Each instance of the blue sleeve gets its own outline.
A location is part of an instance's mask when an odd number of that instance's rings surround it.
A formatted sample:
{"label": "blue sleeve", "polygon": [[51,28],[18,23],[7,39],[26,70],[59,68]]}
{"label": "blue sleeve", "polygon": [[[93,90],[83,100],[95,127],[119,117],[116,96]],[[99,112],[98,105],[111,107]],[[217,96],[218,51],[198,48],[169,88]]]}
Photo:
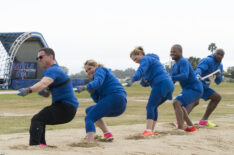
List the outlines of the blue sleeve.
{"label": "blue sleeve", "polygon": [[221,71],[219,76],[217,78],[216,76],[215,82],[216,84],[220,84],[222,82],[223,74],[223,65],[221,64],[219,68]]}
{"label": "blue sleeve", "polygon": [[142,58],[140,62],[140,65],[137,70],[135,74],[133,75],[132,80],[133,81],[137,81],[141,79],[141,78],[146,72],[149,67],[149,62],[143,58]]}
{"label": "blue sleeve", "polygon": [[88,84],[87,85],[87,89],[90,90],[96,90],[101,87],[104,81],[106,75],[106,71],[102,69],[98,68],[97,68],[94,74],[94,77],[93,81]]}
{"label": "blue sleeve", "polygon": [[46,77],[53,78],[51,79],[55,80],[57,76],[55,75],[57,75],[56,72],[55,68],[51,67],[49,69],[45,71],[43,76]]}
{"label": "blue sleeve", "polygon": [[97,92],[96,91],[90,95],[94,102],[97,103],[98,103],[99,99],[99,96]]}
{"label": "blue sleeve", "polygon": [[182,61],[180,64],[180,67],[179,74],[175,75],[172,75],[172,80],[175,81],[182,81],[188,79],[189,73],[189,65],[190,64],[186,63],[186,61]]}
{"label": "blue sleeve", "polygon": [[198,73],[201,77],[203,72],[208,70],[209,66],[209,63],[207,59],[205,59],[201,60],[201,61],[197,67],[196,70],[195,74],[197,75]]}

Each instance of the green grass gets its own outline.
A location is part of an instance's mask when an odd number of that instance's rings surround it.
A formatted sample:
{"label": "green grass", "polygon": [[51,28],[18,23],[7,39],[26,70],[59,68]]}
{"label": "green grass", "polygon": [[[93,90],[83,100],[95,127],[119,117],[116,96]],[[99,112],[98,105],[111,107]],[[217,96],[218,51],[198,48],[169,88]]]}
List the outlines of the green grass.
{"label": "green grass", "polygon": [[[42,108],[51,104],[51,98],[42,98],[35,93],[29,95],[25,97],[21,97],[13,94],[5,95],[0,95],[0,123],[0,134],[15,133],[28,132],[32,116],[41,110]],[[123,125],[145,123],[146,119],[146,109],[145,109],[150,92],[151,88],[144,88],[137,84],[136,84],[131,87],[127,87],[126,89],[128,96],[128,104],[125,113],[118,117],[104,118],[108,125]],[[210,119],[214,119],[223,117],[233,115],[234,107],[234,83],[222,83],[220,86],[212,85],[211,87],[215,89],[219,93],[222,95],[222,100],[215,112],[211,115]],[[76,94],[80,104],[75,118],[70,122],[66,124],[58,125],[50,126],[52,125],[47,126],[47,130],[63,129],[80,128],[84,128],[85,108],[89,106],[94,104],[89,97],[89,93],[85,92],[80,94]],[[172,105],[172,101],[167,101],[159,107],[159,122],[173,122],[175,119],[174,111]],[[190,115],[190,117],[194,122],[200,119],[205,111],[207,103],[201,100],[199,105],[194,109]],[[173,96],[177,95],[181,92],[180,86],[176,85],[176,87]],[[3,112],[5,114],[25,115],[23,116],[2,116]]]}

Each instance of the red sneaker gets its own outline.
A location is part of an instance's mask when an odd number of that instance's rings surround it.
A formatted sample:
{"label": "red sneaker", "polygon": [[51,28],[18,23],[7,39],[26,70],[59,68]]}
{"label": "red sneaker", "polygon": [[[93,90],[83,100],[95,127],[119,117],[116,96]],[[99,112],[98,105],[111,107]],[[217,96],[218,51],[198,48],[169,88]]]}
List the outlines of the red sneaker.
{"label": "red sneaker", "polygon": [[146,130],[142,133],[140,134],[143,136],[153,136],[154,134],[154,132],[152,131],[148,131]]}
{"label": "red sneaker", "polygon": [[189,132],[193,132],[197,131],[196,127],[193,125],[192,127],[188,127],[188,126],[184,128],[184,131]]}

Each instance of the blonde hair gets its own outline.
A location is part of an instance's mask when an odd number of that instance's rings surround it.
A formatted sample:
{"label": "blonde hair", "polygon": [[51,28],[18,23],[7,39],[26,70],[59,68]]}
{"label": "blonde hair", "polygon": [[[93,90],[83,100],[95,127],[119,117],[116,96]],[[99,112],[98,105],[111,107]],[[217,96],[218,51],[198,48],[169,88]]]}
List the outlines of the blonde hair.
{"label": "blonde hair", "polygon": [[142,47],[140,46],[136,47],[130,54],[130,57],[134,55],[139,55],[141,53],[143,55],[145,55],[145,53]]}
{"label": "blonde hair", "polygon": [[95,60],[87,60],[84,64],[84,66],[89,65],[87,66],[99,67],[103,67],[105,66],[101,64],[96,62]]}

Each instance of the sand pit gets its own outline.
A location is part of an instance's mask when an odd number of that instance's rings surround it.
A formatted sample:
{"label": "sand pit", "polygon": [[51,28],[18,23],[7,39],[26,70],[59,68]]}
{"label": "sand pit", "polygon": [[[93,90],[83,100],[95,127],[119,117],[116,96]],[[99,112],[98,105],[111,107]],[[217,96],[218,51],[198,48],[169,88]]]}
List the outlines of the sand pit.
{"label": "sand pit", "polygon": [[[28,146],[28,141],[29,137],[28,133],[0,135],[0,154],[8,155],[17,155],[21,154],[26,155],[53,155],[51,154],[57,155],[70,154],[68,155],[83,154],[108,155],[113,154],[142,155],[140,154],[151,155],[155,154],[164,155],[173,154],[177,155],[186,154],[196,155],[201,154],[233,154],[234,148],[234,124],[232,123],[215,121],[220,125],[214,128],[206,127],[198,127],[198,131],[193,133],[182,133],[177,131],[171,123],[161,123],[157,124],[155,135],[150,137],[143,137],[139,135],[145,129],[145,124],[114,126],[109,127],[113,133],[115,138],[113,142],[103,142],[98,140],[93,144],[84,143],[83,140],[85,133],[84,129],[73,129],[61,130],[47,131],[46,135],[48,147],[38,146]],[[101,133],[98,129],[97,135],[101,135]]]}

